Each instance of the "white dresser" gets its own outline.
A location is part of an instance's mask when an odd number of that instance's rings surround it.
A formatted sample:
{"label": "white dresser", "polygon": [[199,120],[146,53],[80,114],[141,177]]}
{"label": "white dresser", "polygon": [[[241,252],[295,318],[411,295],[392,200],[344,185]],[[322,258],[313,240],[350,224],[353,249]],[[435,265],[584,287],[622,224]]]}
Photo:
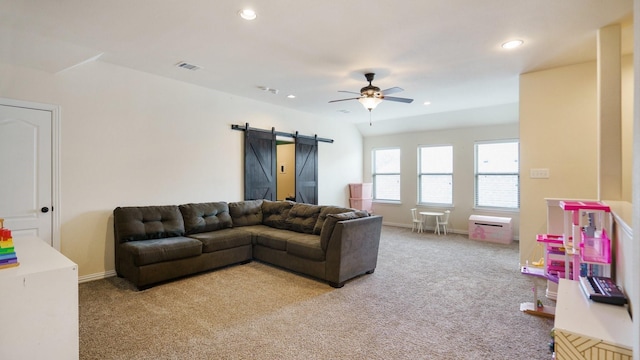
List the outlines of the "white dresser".
{"label": "white dresser", "polygon": [[593,302],[583,294],[578,281],[560,279],[555,317],[555,347],[557,360],[631,360],[633,343],[632,322],[631,318],[626,307]]}
{"label": "white dresser", "polygon": [[20,238],[13,241],[20,266],[11,268],[0,269],[0,321],[2,329],[0,333],[0,359],[37,359],[66,360],[79,358],[78,266],[39,238]]}

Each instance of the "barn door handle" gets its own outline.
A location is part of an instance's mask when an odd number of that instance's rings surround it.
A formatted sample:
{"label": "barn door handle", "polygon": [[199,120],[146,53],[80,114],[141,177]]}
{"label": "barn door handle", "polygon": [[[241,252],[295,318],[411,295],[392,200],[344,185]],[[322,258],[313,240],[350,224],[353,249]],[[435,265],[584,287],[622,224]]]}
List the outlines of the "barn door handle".
{"label": "barn door handle", "polygon": [[42,213],[47,213],[49,210],[49,208],[47,207],[42,207],[41,210]]}

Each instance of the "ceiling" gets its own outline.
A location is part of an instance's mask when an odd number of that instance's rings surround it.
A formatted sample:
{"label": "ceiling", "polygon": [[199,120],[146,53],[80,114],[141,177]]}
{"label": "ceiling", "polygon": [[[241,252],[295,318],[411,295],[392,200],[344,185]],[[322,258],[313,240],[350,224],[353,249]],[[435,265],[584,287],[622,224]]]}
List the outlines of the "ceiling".
{"label": "ceiling", "polygon": [[[62,72],[91,61],[106,62],[182,81],[271,104],[355,124],[364,136],[398,132],[517,122],[518,74],[559,66],[595,60],[597,28],[622,22],[623,54],[632,53],[632,0],[399,0],[393,1],[349,0],[299,1],[291,0],[249,1],[241,0],[91,0],[0,0],[0,62],[35,68],[51,73]],[[370,114],[355,100],[333,103],[329,100],[354,97],[337,90],[358,91],[367,84],[364,77],[365,72],[377,73],[372,84],[384,89],[397,86],[405,91],[391,95],[416,99],[410,104],[384,101]],[[253,21],[242,20],[238,15],[240,8],[251,6],[259,16]],[[510,39],[524,39],[524,46],[511,50],[502,49],[500,45]],[[182,61],[202,67],[197,72],[175,67]]]}

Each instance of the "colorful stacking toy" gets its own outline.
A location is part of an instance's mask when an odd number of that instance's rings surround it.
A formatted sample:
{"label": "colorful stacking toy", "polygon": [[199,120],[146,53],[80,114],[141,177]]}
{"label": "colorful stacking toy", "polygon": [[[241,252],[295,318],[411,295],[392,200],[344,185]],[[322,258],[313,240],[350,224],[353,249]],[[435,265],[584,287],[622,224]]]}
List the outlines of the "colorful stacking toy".
{"label": "colorful stacking toy", "polygon": [[14,267],[18,266],[19,264],[15,250],[11,233],[11,231],[3,227],[4,219],[0,219],[0,269]]}

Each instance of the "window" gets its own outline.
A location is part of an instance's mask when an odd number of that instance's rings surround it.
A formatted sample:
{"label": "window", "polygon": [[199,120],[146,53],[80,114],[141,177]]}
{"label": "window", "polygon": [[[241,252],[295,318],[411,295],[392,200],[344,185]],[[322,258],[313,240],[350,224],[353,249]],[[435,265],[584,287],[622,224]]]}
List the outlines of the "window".
{"label": "window", "polygon": [[446,205],[453,205],[453,147],[449,145],[445,146],[427,146],[419,148],[419,203],[441,204]]}
{"label": "window", "polygon": [[475,206],[480,207],[489,207],[508,208],[515,209],[519,208],[519,141],[503,141],[501,142],[494,142],[476,143],[475,148],[476,161],[475,182]]}
{"label": "window", "polygon": [[375,200],[400,201],[400,148],[390,148],[388,149],[374,149],[372,153],[372,166],[373,188],[373,196]]}

